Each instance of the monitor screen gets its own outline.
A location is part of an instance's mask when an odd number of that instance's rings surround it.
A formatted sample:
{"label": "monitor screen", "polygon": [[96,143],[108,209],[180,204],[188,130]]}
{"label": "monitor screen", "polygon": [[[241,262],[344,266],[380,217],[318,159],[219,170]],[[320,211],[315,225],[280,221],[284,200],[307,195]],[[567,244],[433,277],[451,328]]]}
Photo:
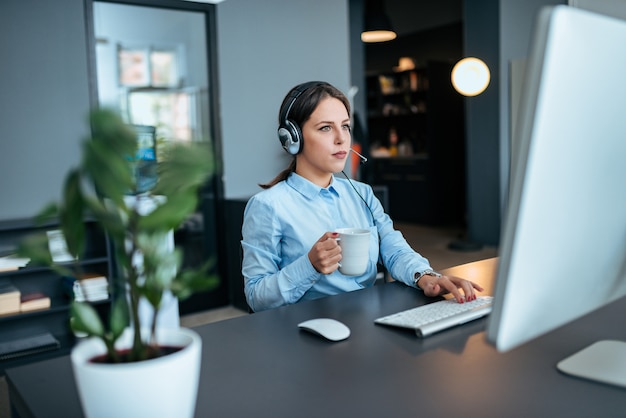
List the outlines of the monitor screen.
{"label": "monitor screen", "polygon": [[157,170],[157,153],[156,148],[157,144],[156,133],[156,128],[153,126],[137,125],[132,125],[137,135],[137,152],[133,162],[133,169],[135,181],[135,186],[134,193],[139,194],[145,193],[149,191],[156,185],[158,177]]}
{"label": "monitor screen", "polygon": [[495,287],[493,310],[488,322],[487,338],[500,351],[507,351],[594,310],[626,294],[626,52],[626,21],[621,20],[566,6],[542,8],[538,18],[525,73],[519,119],[514,167],[502,232],[499,264]]}

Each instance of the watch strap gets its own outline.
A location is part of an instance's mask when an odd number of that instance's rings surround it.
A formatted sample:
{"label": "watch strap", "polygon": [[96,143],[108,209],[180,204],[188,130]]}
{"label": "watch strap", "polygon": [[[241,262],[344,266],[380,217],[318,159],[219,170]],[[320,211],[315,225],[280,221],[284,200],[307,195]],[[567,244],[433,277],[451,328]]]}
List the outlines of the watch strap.
{"label": "watch strap", "polygon": [[421,289],[418,285],[419,280],[425,275],[429,275],[437,277],[441,277],[443,275],[431,269],[426,269],[420,273],[416,273],[415,275],[414,284],[418,289]]}

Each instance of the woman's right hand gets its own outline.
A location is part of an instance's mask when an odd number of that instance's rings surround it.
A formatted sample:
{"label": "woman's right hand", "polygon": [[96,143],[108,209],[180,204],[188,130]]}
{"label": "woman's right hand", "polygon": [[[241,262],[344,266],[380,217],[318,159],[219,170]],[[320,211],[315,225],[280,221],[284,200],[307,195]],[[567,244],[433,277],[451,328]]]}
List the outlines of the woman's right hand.
{"label": "woman's right hand", "polygon": [[314,268],[320,273],[325,274],[330,274],[338,268],[342,257],[341,254],[341,249],[336,239],[340,235],[335,232],[326,232],[312,247],[308,254],[309,259]]}

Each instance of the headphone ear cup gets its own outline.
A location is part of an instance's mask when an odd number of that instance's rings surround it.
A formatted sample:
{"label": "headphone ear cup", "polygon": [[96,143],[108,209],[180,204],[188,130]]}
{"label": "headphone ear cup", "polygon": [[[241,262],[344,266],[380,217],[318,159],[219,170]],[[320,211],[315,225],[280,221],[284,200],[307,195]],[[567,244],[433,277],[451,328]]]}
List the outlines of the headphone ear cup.
{"label": "headphone ear cup", "polygon": [[283,148],[291,155],[295,155],[301,152],[303,144],[303,138],[301,130],[297,123],[293,123],[289,118],[290,110],[300,95],[310,88],[315,85],[325,84],[318,81],[312,81],[294,87],[285,100],[281,108],[279,119],[279,123],[278,136]]}
{"label": "headphone ear cup", "polygon": [[289,154],[294,155],[299,153],[301,149],[302,139],[302,134],[300,128],[289,120],[286,120],[283,126],[279,127],[278,133],[279,139],[283,147]]}

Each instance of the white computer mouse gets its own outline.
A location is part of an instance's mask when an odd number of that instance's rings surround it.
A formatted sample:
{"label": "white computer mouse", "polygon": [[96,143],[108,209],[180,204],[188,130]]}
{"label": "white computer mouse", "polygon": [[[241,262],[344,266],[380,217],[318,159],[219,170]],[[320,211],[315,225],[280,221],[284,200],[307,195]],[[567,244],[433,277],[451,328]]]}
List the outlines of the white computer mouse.
{"label": "white computer mouse", "polygon": [[301,322],[298,326],[299,328],[323,337],[331,341],[338,341],[346,339],[350,336],[350,329],[343,323],[337,320],[329,318],[316,318]]}

